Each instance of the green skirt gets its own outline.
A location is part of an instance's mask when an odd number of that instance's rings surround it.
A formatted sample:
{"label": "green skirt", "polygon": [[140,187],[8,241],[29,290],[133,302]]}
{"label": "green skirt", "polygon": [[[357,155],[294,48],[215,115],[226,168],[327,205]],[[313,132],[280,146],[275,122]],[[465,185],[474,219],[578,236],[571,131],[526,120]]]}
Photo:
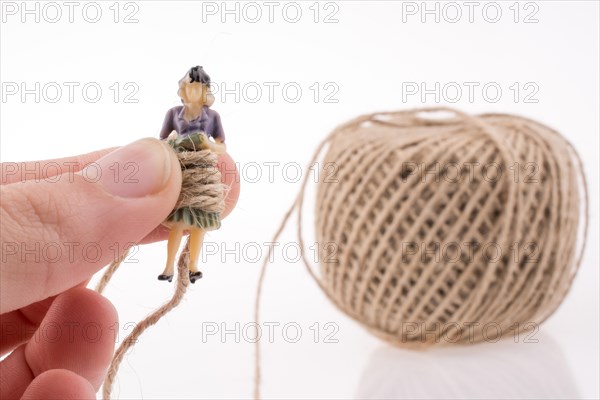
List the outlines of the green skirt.
{"label": "green skirt", "polygon": [[[189,207],[181,207],[172,211],[170,215],[167,217],[166,222],[171,223],[175,223],[182,222],[191,227],[196,227],[206,231],[219,229],[221,225],[220,217],[220,213],[216,212],[208,212],[200,209]],[[187,151],[194,151],[199,150],[203,147],[203,143],[207,136],[202,132],[197,132],[184,136],[179,136],[173,141],[169,139],[168,144],[172,146],[177,153]]]}
{"label": "green skirt", "polygon": [[182,222],[192,227],[196,227],[206,231],[219,229],[221,225],[220,214],[216,212],[207,212],[200,209],[188,207],[182,207],[176,209],[171,212],[166,221],[172,223]]}

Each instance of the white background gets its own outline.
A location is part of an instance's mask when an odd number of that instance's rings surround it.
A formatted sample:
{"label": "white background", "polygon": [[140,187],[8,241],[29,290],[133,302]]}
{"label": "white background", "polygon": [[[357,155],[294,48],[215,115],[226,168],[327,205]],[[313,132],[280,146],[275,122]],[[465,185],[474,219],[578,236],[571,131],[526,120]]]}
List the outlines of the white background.
{"label": "white background", "polygon": [[[340,313],[325,299],[299,262],[286,262],[281,251],[268,272],[263,303],[263,320],[281,324],[263,354],[263,396],[284,398],[421,397],[573,397],[598,398],[599,354],[598,194],[599,108],[599,7],[597,2],[496,3],[502,14],[495,24],[495,6],[484,11],[485,1],[477,4],[470,23],[467,5],[457,2],[463,16],[453,23],[456,10],[438,2],[439,23],[434,14],[421,16],[422,3],[341,1],[329,5],[298,2],[302,15],[297,23],[288,22],[296,13],[279,1],[270,23],[267,5],[257,2],[263,17],[254,24],[255,10],[238,3],[239,14],[221,16],[222,2],[211,3],[219,9],[216,15],[204,14],[201,1],[136,1],[131,5],[119,4],[116,24],[113,2],[98,2],[102,15],[97,23],[88,22],[96,13],[81,1],[69,23],[68,8],[58,1],[62,16],[55,24],[56,10],[38,3],[39,23],[35,14],[22,16],[21,1],[16,15],[2,15],[0,68],[2,82],[40,86],[40,99],[19,93],[1,99],[1,161],[21,161],[61,157],[124,144],[145,136],[157,136],[166,110],[179,103],[176,83],[190,66],[202,64],[219,87],[262,87],[262,98],[253,104],[254,91],[223,97],[217,92],[214,108],[221,114],[230,152],[242,171],[242,192],[236,211],[206,238],[222,251],[206,256],[203,280],[192,286],[183,304],[145,334],[122,364],[113,395],[123,398],[246,398],[252,395],[253,345],[229,333],[223,341],[218,333],[202,341],[203,323],[234,330],[251,322],[259,264],[255,258],[256,243],[263,251],[298,189],[293,168],[283,172],[285,163],[307,163],[317,143],[338,124],[361,113],[436,105],[435,97],[407,96],[402,87],[409,81],[428,85],[470,82],[479,83],[471,102],[465,85],[460,101],[451,105],[455,92],[436,100],[471,113],[502,112],[521,114],[556,128],[572,142],[583,158],[590,187],[591,227],[583,265],[565,302],[535,336],[539,343],[507,342],[418,352],[392,349]],[[168,298],[173,286],[156,280],[166,256],[165,242],[143,246],[113,279],[105,294],[117,305],[122,325],[138,321]],[[303,329],[299,343],[287,343],[280,326],[294,321]],[[91,82],[103,90],[97,103],[85,98],[81,88]],[[503,90],[496,103],[482,94],[482,85],[492,82]],[[297,103],[285,98],[281,88],[289,82],[303,90]],[[324,343],[328,321],[340,328],[333,336],[339,343]],[[292,226],[281,239],[282,244],[295,242]],[[271,102],[265,82],[278,82]],[[77,82],[72,103],[65,82]],[[62,86],[62,97],[53,104],[55,85]],[[336,103],[324,102],[334,84]],[[268,176],[268,162],[278,162],[271,180]],[[131,98],[139,102],[127,103],[122,96],[139,89]],[[539,89],[530,99],[538,103],[524,102],[532,87]],[[320,338],[314,344],[314,324],[319,323]],[[418,8],[416,15],[402,13],[414,5]],[[520,98],[509,88],[518,82]],[[308,224],[307,241],[315,240]],[[327,14],[338,22],[324,23]],[[254,163],[262,167],[259,180]],[[315,100],[315,82],[321,91]],[[134,23],[123,22],[130,13]]]}

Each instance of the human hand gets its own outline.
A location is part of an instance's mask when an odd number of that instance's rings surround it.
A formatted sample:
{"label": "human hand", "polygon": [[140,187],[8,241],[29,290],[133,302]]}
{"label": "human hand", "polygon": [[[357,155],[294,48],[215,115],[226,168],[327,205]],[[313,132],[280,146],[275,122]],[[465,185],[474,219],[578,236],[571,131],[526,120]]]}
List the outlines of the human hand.
{"label": "human hand", "polygon": [[[12,351],[0,364],[0,399],[94,398],[103,380],[114,350],[114,332],[118,319],[116,310],[106,298],[85,287],[91,276],[134,243],[147,243],[168,238],[168,230],[160,225],[175,206],[181,186],[181,170],[175,153],[166,145],[155,139],[143,139],[118,149],[108,149],[72,158],[24,163],[5,163],[1,165],[0,216],[1,267],[0,272],[0,355]],[[226,153],[219,157],[222,180],[230,188],[222,218],[231,212],[239,195],[239,178],[233,160]]]}

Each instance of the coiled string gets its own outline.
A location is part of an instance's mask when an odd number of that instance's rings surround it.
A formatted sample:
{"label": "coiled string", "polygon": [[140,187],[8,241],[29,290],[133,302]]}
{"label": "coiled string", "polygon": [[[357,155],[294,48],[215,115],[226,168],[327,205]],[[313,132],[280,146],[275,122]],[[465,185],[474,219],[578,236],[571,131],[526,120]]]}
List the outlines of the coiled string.
{"label": "coiled string", "polygon": [[[399,341],[398,326],[404,320],[440,321],[442,312],[453,306],[456,319],[486,322],[500,320],[502,329],[527,317],[543,322],[565,297],[581,262],[586,243],[588,224],[588,193],[582,163],[573,146],[558,133],[531,120],[502,114],[471,116],[446,107],[436,107],[408,111],[375,113],[361,116],[335,129],[317,147],[307,167],[313,166],[328,145],[328,159],[344,167],[338,173],[342,184],[329,190],[320,181],[317,199],[317,235],[340,240],[340,264],[321,265],[321,274],[317,275],[306,258],[302,227],[303,202],[309,174],[305,174],[299,192],[276,231],[261,268],[257,286],[254,313],[256,327],[260,322],[260,305],[266,271],[276,243],[293,214],[297,210],[297,236],[302,260],[307,272],[333,304],[377,335],[394,344],[418,347],[433,345],[432,341],[417,337],[408,342]],[[381,264],[393,266],[399,264],[398,253],[391,263],[376,264],[389,248],[387,239],[399,235],[393,222],[387,226],[382,237],[379,224],[386,216],[396,221],[410,217],[411,208],[419,208],[421,221],[428,217],[433,225],[426,237],[430,239],[436,235],[444,213],[447,217],[458,200],[466,196],[465,206],[474,207],[474,192],[454,197],[457,187],[415,187],[417,177],[402,184],[406,186],[391,194],[386,192],[387,186],[400,176],[397,157],[395,163],[383,164],[385,159],[399,150],[390,141],[402,138],[405,151],[401,160],[411,161],[410,154],[425,153],[425,164],[442,160],[448,162],[453,151],[461,150],[472,157],[485,155],[501,165],[510,166],[534,155],[543,160],[547,182],[541,200],[520,180],[513,182],[507,173],[496,186],[480,190],[493,202],[488,201],[478,214],[461,215],[444,239],[457,235],[459,225],[475,236],[474,230],[483,226],[485,213],[495,213],[499,198],[503,207],[501,221],[477,236],[481,238],[492,237],[503,248],[509,248],[515,238],[534,239],[537,232],[528,232],[531,210],[540,204],[532,225],[539,226],[544,218],[543,205],[551,206],[551,218],[544,239],[556,248],[547,248],[539,262],[542,266],[552,262],[556,266],[550,279],[545,268],[537,268],[534,275],[522,273],[522,260],[508,257],[492,267],[478,260],[466,266],[461,275],[451,278],[451,268],[423,269],[415,256],[401,272],[396,267],[381,271]],[[567,183],[583,186],[584,195],[583,238],[576,260],[572,261],[579,217],[578,196]],[[255,342],[255,367],[254,398],[260,398],[261,368],[260,339]],[[348,198],[357,183],[379,178],[366,191],[367,204],[359,203],[356,197]],[[399,201],[386,197],[388,203],[378,208],[379,217],[374,224],[369,214],[382,196],[408,199],[400,211],[391,208]],[[430,209],[445,191],[451,193],[439,216]],[[440,297],[438,289],[448,279],[455,280],[452,289]],[[404,234],[415,238],[422,223],[413,223]],[[398,138],[383,132],[384,128],[402,130],[406,137]],[[553,152],[564,144],[569,155],[557,160]],[[453,117],[440,120],[430,118],[435,113],[449,113]],[[524,133],[532,145],[527,145],[514,132]],[[466,284],[470,287],[468,295],[458,293]],[[373,136],[381,139],[381,147],[375,147]],[[557,200],[550,205],[542,201],[550,197]],[[564,226],[566,219],[569,223],[561,233],[554,228]],[[428,203],[420,205],[426,189]],[[475,340],[482,340],[482,333],[478,331]],[[571,239],[562,241],[560,234]],[[516,136],[516,144],[508,139]],[[374,295],[366,296],[368,288]],[[364,243],[358,249],[355,243]]]}

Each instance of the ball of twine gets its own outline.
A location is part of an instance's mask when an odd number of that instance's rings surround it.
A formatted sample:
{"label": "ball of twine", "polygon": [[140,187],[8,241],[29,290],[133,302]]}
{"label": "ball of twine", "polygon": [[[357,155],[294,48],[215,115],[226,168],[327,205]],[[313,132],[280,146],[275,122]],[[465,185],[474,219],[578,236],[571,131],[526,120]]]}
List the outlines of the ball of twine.
{"label": "ball of twine", "polygon": [[[489,114],[470,116],[447,107],[365,115],[339,127],[321,143],[309,164],[313,165],[328,144],[317,188],[315,223],[319,249],[334,249],[320,254],[319,273],[314,272],[303,253],[304,265],[325,294],[336,306],[380,337],[404,347],[419,347],[461,342],[476,342],[533,328],[553,313],[569,290],[582,256],[587,228],[587,191],[581,162],[572,145],[557,132],[535,121],[511,115]],[[302,248],[302,209],[305,188],[310,174],[306,174],[301,191],[286,215],[273,241],[277,239],[293,212],[297,210],[298,238]],[[255,318],[259,319],[260,294],[270,253],[265,259],[258,284]],[[257,342],[255,398],[259,396],[260,362]],[[580,231],[580,202],[585,201],[584,228]],[[584,239],[577,255],[578,232]]]}
{"label": "ball of twine", "polygon": [[536,122],[515,116],[490,114],[471,117],[456,113],[450,118],[438,120],[414,112],[376,116],[368,122],[349,127],[333,139],[323,163],[335,165],[335,181],[319,183],[317,197],[316,230],[318,243],[335,243],[336,252],[333,262],[321,262],[321,276],[326,292],[340,308],[383,337],[401,345],[432,345],[447,342],[494,340],[501,334],[531,328],[553,312],[567,292],[577,269],[576,246],[580,214],[579,171],[573,147],[557,132]]}

